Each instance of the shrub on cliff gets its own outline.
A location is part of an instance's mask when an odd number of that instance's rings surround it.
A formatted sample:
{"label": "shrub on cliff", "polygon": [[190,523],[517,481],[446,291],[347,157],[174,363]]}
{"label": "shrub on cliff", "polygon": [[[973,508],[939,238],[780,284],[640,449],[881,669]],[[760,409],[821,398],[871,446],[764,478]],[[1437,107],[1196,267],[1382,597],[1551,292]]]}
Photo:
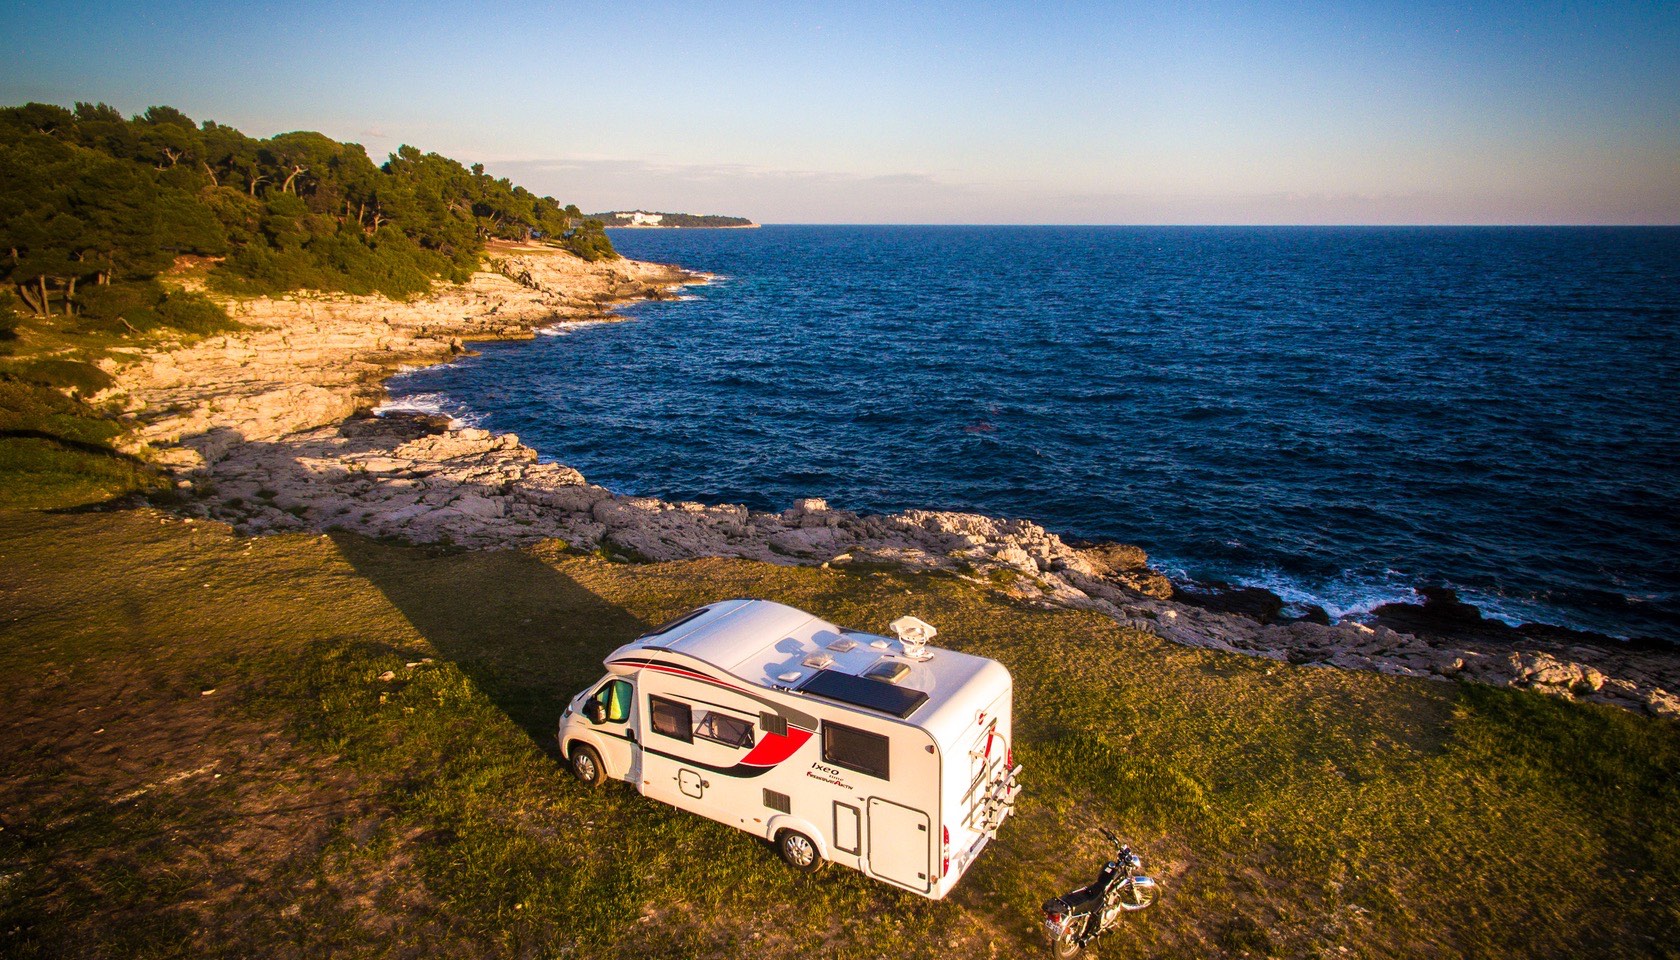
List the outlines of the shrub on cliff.
{"label": "shrub on cliff", "polygon": [[201,336],[238,328],[219,305],[202,294],[178,290],[169,290],[154,280],[90,287],[78,295],[79,311],[73,328],[80,331],[105,334],[140,333],[169,330]]}
{"label": "shrub on cliff", "polygon": [[88,397],[111,385],[114,380],[98,367],[90,363],[66,359],[48,358],[31,360],[0,368],[0,376],[28,384],[73,392],[81,397]]}

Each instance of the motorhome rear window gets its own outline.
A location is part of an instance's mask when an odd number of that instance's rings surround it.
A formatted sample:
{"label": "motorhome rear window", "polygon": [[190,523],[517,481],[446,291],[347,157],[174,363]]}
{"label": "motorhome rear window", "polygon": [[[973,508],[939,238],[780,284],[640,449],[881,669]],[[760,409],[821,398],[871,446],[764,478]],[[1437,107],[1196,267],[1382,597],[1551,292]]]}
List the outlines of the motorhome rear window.
{"label": "motorhome rear window", "polygon": [[889,737],[834,723],[822,721],[823,757],[825,762],[883,779],[889,779]]}
{"label": "motorhome rear window", "polygon": [[655,637],[666,633],[709,612],[710,607],[702,607],[660,625],[642,635],[641,639]]}
{"label": "motorhome rear window", "polygon": [[687,704],[654,696],[649,696],[649,715],[653,732],[686,742],[692,742],[691,709]]}
{"label": "motorhome rear window", "polygon": [[820,670],[798,688],[802,693],[878,711],[903,719],[911,715],[929,698],[927,693],[880,680],[866,678],[831,670]]}

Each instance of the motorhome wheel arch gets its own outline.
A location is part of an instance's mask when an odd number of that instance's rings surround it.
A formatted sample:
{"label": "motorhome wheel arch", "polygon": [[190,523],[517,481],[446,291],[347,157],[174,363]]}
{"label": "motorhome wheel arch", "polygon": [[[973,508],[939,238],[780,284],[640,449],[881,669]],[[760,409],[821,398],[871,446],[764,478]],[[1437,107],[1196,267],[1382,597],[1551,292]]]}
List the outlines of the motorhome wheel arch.
{"label": "motorhome wheel arch", "polygon": [[842,628],[797,609],[763,600],[730,600],[704,606],[615,650],[605,659],[606,675],[573,698],[558,726],[559,747],[579,778],[592,785],[606,778],[625,780],[643,794],[775,842],[785,860],[803,870],[833,861],[934,900],[947,895],[1009,816],[1019,788],[1012,752],[1012,679],[996,660],[924,646],[933,629],[909,617],[898,640]]}

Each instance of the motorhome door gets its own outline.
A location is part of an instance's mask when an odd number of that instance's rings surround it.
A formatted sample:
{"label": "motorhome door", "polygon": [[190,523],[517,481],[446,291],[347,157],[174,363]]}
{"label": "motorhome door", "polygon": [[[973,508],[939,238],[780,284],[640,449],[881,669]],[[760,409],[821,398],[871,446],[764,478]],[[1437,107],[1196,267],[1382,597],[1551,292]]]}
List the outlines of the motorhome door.
{"label": "motorhome door", "polygon": [[602,684],[591,697],[592,701],[601,705],[603,722],[593,725],[593,730],[597,733],[603,759],[611,773],[633,783],[640,775],[640,752],[637,748],[634,719],[635,703],[634,688],[630,681],[621,677],[613,677]]}
{"label": "motorhome door", "polygon": [[871,798],[868,805],[869,847],[868,867],[872,875],[923,893],[930,888],[931,843],[929,817],[921,811],[878,798]]}

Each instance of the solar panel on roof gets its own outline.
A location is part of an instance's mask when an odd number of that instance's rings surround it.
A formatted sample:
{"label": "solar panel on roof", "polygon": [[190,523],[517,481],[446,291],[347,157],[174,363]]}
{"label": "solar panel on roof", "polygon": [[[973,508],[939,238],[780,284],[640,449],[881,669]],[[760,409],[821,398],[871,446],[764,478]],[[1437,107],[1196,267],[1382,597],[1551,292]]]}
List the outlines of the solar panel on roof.
{"label": "solar panel on roof", "polygon": [[832,670],[820,670],[798,688],[800,692],[885,713],[903,719],[915,712],[929,697],[926,692]]}

